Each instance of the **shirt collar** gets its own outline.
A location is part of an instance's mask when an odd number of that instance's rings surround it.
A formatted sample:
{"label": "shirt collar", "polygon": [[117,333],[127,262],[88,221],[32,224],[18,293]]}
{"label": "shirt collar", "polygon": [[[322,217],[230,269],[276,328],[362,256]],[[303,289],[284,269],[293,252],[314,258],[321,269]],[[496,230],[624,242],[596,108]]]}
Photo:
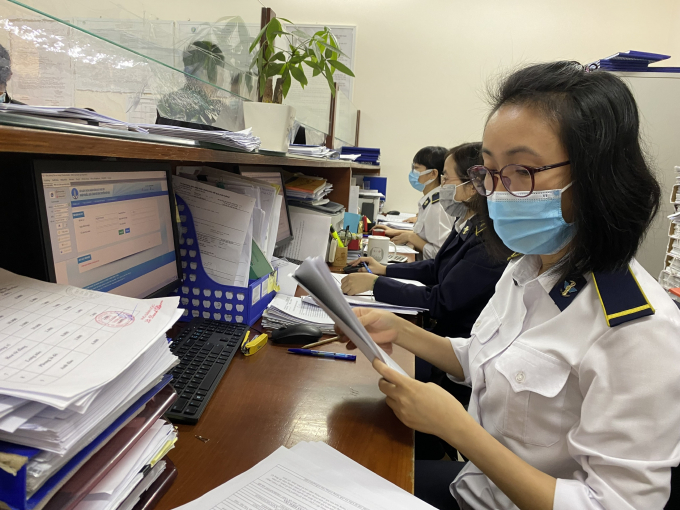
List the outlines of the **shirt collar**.
{"label": "shirt collar", "polygon": [[475,215],[473,214],[474,215],[467,219],[464,219],[464,216],[457,219],[456,220],[454,224],[454,229],[455,227],[456,232],[460,233],[465,225],[469,222],[468,221],[472,219]]}
{"label": "shirt collar", "polygon": [[517,263],[513,269],[512,278],[516,285],[523,287],[535,280],[541,285],[546,292],[550,291],[557,281],[559,277],[559,273],[552,271],[547,271],[539,276],[537,276],[542,264],[540,256],[536,255],[524,255]]}
{"label": "shirt collar", "polygon": [[429,198],[434,194],[440,191],[441,187],[442,186],[437,186],[439,187],[436,187],[427,194],[425,195],[419,200],[418,205],[419,207]]}

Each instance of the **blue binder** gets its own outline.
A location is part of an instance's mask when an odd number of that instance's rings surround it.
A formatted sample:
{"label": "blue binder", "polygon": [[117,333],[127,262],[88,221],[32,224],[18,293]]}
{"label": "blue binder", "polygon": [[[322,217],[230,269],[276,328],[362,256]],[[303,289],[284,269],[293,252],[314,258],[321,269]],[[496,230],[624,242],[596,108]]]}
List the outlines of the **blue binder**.
{"label": "blue binder", "polygon": [[100,446],[106,443],[123,424],[170,382],[172,376],[168,374],[154,387],[137,400],[106,429],[89,444],[79,452],[66,464],[58,471],[50,477],[36,493],[27,499],[26,494],[26,468],[28,461],[42,451],[35,448],[0,441],[0,452],[19,455],[27,458],[28,460],[15,476],[0,469],[0,502],[7,504],[11,510],[32,510],[47,496],[85,459]]}

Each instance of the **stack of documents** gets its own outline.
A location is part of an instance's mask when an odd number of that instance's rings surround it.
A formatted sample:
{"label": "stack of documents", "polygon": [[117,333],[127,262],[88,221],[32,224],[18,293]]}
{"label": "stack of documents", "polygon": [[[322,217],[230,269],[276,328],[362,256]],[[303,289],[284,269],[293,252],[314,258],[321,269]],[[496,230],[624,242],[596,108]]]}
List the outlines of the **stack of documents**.
{"label": "stack of documents", "polygon": [[252,134],[251,128],[236,132],[221,130],[201,130],[169,125],[147,124],[137,124],[136,126],[141,129],[153,134],[194,140],[201,142],[207,142],[250,152],[259,149],[260,145],[260,139]]}
{"label": "stack of documents", "polygon": [[281,447],[254,467],[195,500],[176,509],[183,510],[227,509],[256,510],[266,508],[294,508],[298,510],[317,510],[322,509],[345,510],[433,510],[433,507],[362,466],[323,442],[301,442],[290,449]]}
{"label": "stack of documents", "polygon": [[263,314],[262,322],[262,326],[267,329],[274,329],[295,324],[306,324],[318,327],[325,334],[334,334],[334,321],[319,307],[314,304],[303,302],[302,298],[277,294]]}
{"label": "stack of documents", "polygon": [[[78,505],[74,510],[107,510],[132,508],[138,500],[143,488],[150,486],[161,473],[165,463],[161,460],[173,447],[177,439],[177,432],[173,425],[159,418],[126,454]],[[161,466],[156,467],[160,460]]]}
{"label": "stack of documents", "polygon": [[[0,452],[15,453],[12,444],[43,450],[37,455],[31,454],[28,462],[25,498],[33,494],[53,476],[70,475],[59,470],[111,425],[143,396],[155,388],[158,392],[170,379],[163,376],[179,361],[169,350],[165,333],[181,316],[177,298],[141,300],[37,281],[0,269],[0,440],[8,442],[0,446]],[[0,502],[6,496],[0,490]]]}
{"label": "stack of documents", "polygon": [[[427,310],[419,307],[400,306],[382,302],[375,299],[372,291],[367,291],[353,296],[344,296],[346,301],[352,308],[357,307],[364,307],[380,309],[394,313],[405,315],[415,315],[419,312]],[[421,287],[425,287],[422,283],[417,281],[394,278],[393,279],[403,283]],[[331,273],[339,288],[342,280],[349,275],[345,274]],[[313,304],[320,306],[312,296],[303,296],[303,302]]]}
{"label": "stack of documents", "polygon": [[332,218],[328,215],[319,213],[306,209],[300,209],[296,207],[290,207],[289,211],[293,237],[291,241],[275,250],[275,256],[299,263],[308,257],[325,257],[328,249],[328,242]]}
{"label": "stack of documents", "polygon": [[304,145],[296,144],[290,144],[288,151],[291,155],[305,156],[326,159],[338,159],[340,155],[338,151],[326,148],[325,146]]}
{"label": "stack of documents", "polygon": [[90,110],[72,107],[33,106],[8,103],[0,104],[0,112],[43,117],[64,121],[85,124],[93,123],[106,125],[108,127],[120,128],[133,131],[148,132],[148,131],[138,126],[103,115]]}
{"label": "stack of documents", "polygon": [[330,200],[323,198],[332,191],[332,184],[328,183],[325,179],[319,177],[309,176],[299,176],[294,180],[285,184],[287,197],[294,200],[308,202],[314,205],[321,205],[329,202]]}
{"label": "stack of documents", "polygon": [[341,158],[348,155],[359,155],[354,161],[360,163],[378,165],[380,164],[380,148],[375,148],[353,147],[345,146],[340,149]]}
{"label": "stack of documents", "polygon": [[680,67],[650,67],[651,64],[664,60],[669,59],[669,55],[658,54],[631,50],[632,51],[620,52],[604,58],[587,65],[589,70],[593,70],[600,69],[610,71],[633,72],[680,72]]}
{"label": "stack of documents", "polygon": [[398,215],[383,215],[381,214],[377,216],[377,220],[378,224],[382,224],[391,228],[399,230],[413,230],[414,223],[406,222],[405,220],[416,216],[415,214],[407,213],[401,213]]}

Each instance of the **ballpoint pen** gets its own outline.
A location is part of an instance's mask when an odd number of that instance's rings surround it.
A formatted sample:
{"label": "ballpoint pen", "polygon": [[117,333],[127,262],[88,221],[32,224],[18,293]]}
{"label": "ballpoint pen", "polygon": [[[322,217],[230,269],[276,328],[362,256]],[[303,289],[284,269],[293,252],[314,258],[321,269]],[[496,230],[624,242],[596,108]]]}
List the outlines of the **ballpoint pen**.
{"label": "ballpoint pen", "polygon": [[364,266],[368,273],[373,274],[368,265],[366,262],[364,262],[360,263]]}
{"label": "ballpoint pen", "polygon": [[297,348],[292,348],[288,349],[289,354],[290,353],[303,355],[317,357],[352,361],[356,361],[356,355],[349,354],[328,352]]}

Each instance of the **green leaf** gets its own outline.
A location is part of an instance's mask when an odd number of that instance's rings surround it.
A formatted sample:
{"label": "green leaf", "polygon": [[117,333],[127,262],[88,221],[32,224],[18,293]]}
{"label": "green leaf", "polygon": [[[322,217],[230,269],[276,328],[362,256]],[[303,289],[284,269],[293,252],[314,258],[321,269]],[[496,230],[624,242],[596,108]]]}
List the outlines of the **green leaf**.
{"label": "green leaf", "polygon": [[334,52],[332,50],[328,49],[325,50],[325,55],[326,59],[331,59]]}
{"label": "green leaf", "polygon": [[283,52],[281,51],[279,51],[271,57],[270,61],[285,61],[286,60]]}
{"label": "green leaf", "polygon": [[324,66],[325,70],[324,75],[326,78],[329,84],[330,89],[331,89],[332,96],[335,96],[335,84],[332,77],[332,73],[327,63],[325,63]]}
{"label": "green leaf", "polygon": [[274,19],[278,19],[282,20],[287,23],[294,25],[295,24],[291,21],[285,18],[279,17],[278,17]]}
{"label": "green leaf", "polygon": [[316,40],[315,42],[319,45],[325,47],[323,48],[329,49],[334,52],[339,54],[339,55],[347,57],[340,49],[336,48],[325,42],[320,40]]}
{"label": "green leaf", "polygon": [[251,45],[249,49],[249,53],[251,53],[260,41],[263,36],[268,28],[269,24],[266,25],[266,26],[262,28]]}
{"label": "green leaf", "polygon": [[301,66],[290,66],[289,68],[292,75],[301,85],[304,88],[308,83],[308,81]]}
{"label": "green leaf", "polygon": [[266,34],[266,39],[268,44],[273,46],[274,40],[276,37],[276,32],[282,31],[282,27],[280,22],[277,18],[273,18],[267,25]]}
{"label": "green leaf", "polygon": [[280,73],[285,65],[286,64],[278,64],[272,63],[267,66],[266,77],[268,78],[280,74]]}
{"label": "green leaf", "polygon": [[296,29],[291,32],[292,34],[300,39],[307,40],[310,38],[309,34],[299,29]]}
{"label": "green leaf", "polygon": [[262,74],[259,76],[259,80],[260,94],[264,96],[266,84],[266,78],[264,74]]}
{"label": "green leaf", "polygon": [[248,91],[251,92],[253,87],[253,78],[252,74],[248,73],[245,76],[245,81]]}
{"label": "green leaf", "polygon": [[327,61],[330,65],[339,71],[349,76],[354,77],[355,77],[354,73],[346,66],[340,62],[332,59]]}
{"label": "green leaf", "polygon": [[291,86],[292,81],[291,78],[290,73],[286,73],[286,75],[283,80],[282,87],[282,95],[284,99],[287,95]]}

